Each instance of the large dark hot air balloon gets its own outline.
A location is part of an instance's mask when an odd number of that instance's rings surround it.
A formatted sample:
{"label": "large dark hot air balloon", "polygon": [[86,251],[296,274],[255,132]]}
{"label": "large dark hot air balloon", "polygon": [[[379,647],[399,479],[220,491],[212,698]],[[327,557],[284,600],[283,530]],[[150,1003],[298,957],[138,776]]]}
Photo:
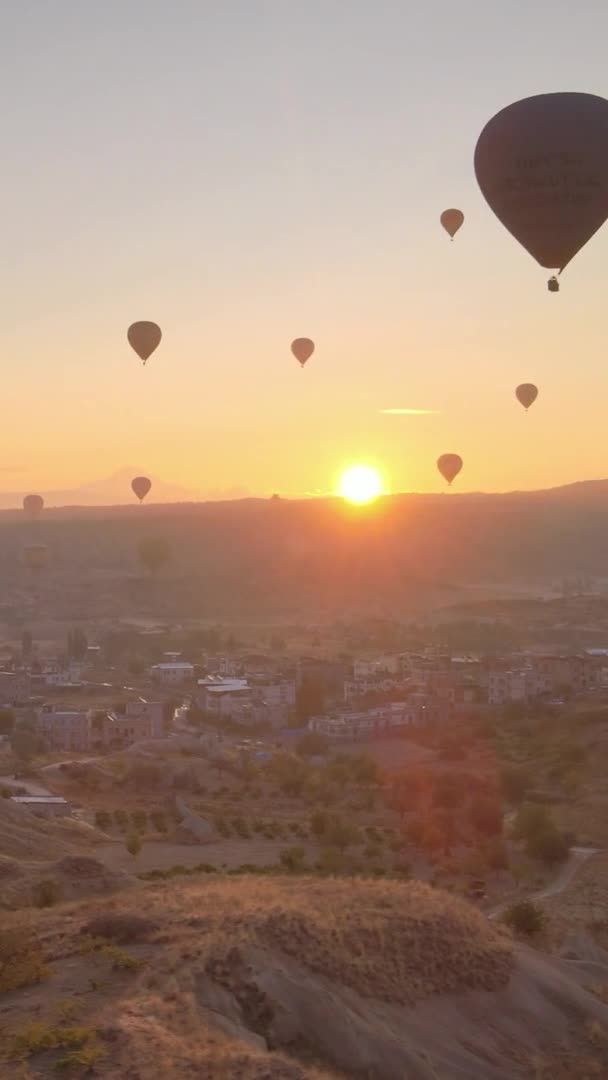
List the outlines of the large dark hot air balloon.
{"label": "large dark hot air balloon", "polygon": [[437,461],[437,468],[446,481],[451,485],[452,482],[460,472],[463,466],[462,458],[456,454],[448,453],[440,456]]}
{"label": "large dark hot air balloon", "polygon": [[149,492],[152,486],[151,481],[148,477],[138,476],[133,479],[131,485],[133,491],[140,501],[141,502]]}
{"label": "large dark hot air balloon", "polygon": [[40,515],[44,507],[44,500],[39,494],[29,494],[23,498],[23,510],[29,515],[33,517]]}
{"label": "large dark hot air balloon", "polygon": [[449,235],[452,240],[464,222],[464,215],[461,210],[452,208],[443,211],[440,217],[440,223]]}
{"label": "large dark hot air balloon", "polygon": [[515,393],[518,400],[527,411],[537,398],[538,394],[538,388],[533,384],[526,383],[517,386]]}
{"label": "large dark hot air balloon", "polygon": [[312,355],[315,348],[314,342],[308,338],[295,338],[291,345],[291,350],[293,354],[303,368],[307,361]]}
{"label": "large dark hot air balloon", "polygon": [[[476,176],[483,195],[500,221],[537,261],[541,266],[562,271],[608,217],[608,99],[585,93],[552,93],[527,98],[513,103],[495,115],[484,128],[477,143],[474,160]],[[552,277],[549,291],[558,291],[558,281]]]}
{"label": "large dark hot air balloon", "polygon": [[162,332],[160,328],[156,323],[149,321],[139,321],[134,323],[128,328],[127,335],[129,343],[145,365],[146,361],[159,345],[162,337]]}

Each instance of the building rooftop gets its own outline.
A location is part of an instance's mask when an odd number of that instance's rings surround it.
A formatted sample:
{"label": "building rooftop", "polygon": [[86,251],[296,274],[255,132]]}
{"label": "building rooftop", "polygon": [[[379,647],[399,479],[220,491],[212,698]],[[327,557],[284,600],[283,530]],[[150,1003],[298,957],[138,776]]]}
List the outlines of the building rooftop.
{"label": "building rooftop", "polygon": [[193,666],[190,662],[182,661],[176,661],[172,662],[163,662],[153,665],[153,670],[181,670],[185,669],[192,670]]}
{"label": "building rooftop", "polygon": [[17,796],[11,796],[11,801],[23,804],[48,804],[67,805],[67,801],[64,797],[47,795],[27,795]]}

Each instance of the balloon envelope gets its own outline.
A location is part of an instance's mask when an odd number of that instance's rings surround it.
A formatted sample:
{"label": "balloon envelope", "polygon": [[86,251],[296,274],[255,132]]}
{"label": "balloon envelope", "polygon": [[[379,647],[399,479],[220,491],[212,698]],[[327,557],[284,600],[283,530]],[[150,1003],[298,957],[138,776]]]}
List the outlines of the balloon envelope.
{"label": "balloon envelope", "polygon": [[483,195],[500,221],[543,267],[563,269],[604,222],[608,214],[608,100],[597,96],[583,93],[555,93],[530,97],[511,104],[495,115],[484,128],[477,143],[474,160],[476,176]]}
{"label": "balloon envelope", "polygon": [[303,367],[314,351],[315,347],[313,340],[306,338],[296,338],[291,345],[291,350],[293,354]]}
{"label": "balloon envelope", "polygon": [[437,468],[446,481],[451,484],[462,468],[463,464],[462,459],[458,454],[442,454],[437,461]]}
{"label": "balloon envelope", "polygon": [[538,395],[538,388],[533,384],[529,384],[521,384],[517,387],[515,392],[518,400],[524,407],[527,410],[535,401]]}
{"label": "balloon envelope", "polygon": [[452,239],[464,222],[464,214],[459,209],[447,209],[440,215],[440,222],[443,227],[448,233]]}
{"label": "balloon envelope", "polygon": [[144,364],[160,343],[162,337],[162,333],[160,327],[156,323],[148,321],[140,321],[132,324],[127,331],[128,340],[133,349],[142,360]]}
{"label": "balloon envelope", "polygon": [[152,486],[149,478],[141,476],[133,478],[131,486],[133,491],[141,502],[149,492]]}
{"label": "balloon envelope", "polygon": [[25,512],[33,516],[39,515],[42,511],[44,506],[44,500],[39,494],[31,494],[24,497],[23,502],[23,508]]}

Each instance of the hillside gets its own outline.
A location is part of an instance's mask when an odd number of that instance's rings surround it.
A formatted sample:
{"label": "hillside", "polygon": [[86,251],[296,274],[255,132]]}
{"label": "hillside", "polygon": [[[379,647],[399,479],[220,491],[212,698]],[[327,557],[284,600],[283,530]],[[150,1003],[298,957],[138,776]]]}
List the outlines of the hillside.
{"label": "hillside", "polygon": [[[589,979],[577,961],[549,960],[515,943],[466,903],[418,883],[246,877],[190,883],[186,886],[142,886],[103,900],[61,906],[29,917],[26,925],[16,913],[0,935],[0,986],[5,988],[2,1044],[5,1076],[17,1076],[19,1064],[41,1078],[53,1076],[59,1061],[81,1076],[92,1066],[95,1075],[143,1080],[193,1076],[214,1080],[242,1077],[246,1080],[309,1080],[341,1076],[395,1080],[518,1080],[533,1076],[547,1080],[606,1075],[608,1007],[584,988]],[[597,963],[593,981],[608,980],[608,970]]]}
{"label": "hillside", "polygon": [[[608,549],[603,541],[608,527],[608,481],[596,481],[547,491],[489,495],[466,494],[386,496],[370,507],[352,507],[339,500],[251,500],[147,506],[49,509],[39,521],[29,521],[15,510],[0,513],[0,583],[4,592],[4,614],[9,614],[35,594],[37,604],[61,615],[91,617],[137,611],[180,616],[285,612],[301,610],[396,609],[447,600],[456,585],[484,582],[547,585],[564,575],[583,572],[598,577],[608,576]],[[137,543],[145,536],[162,536],[171,545],[171,560],[154,581],[149,580],[137,560]],[[35,577],[23,565],[24,546],[39,542],[49,546],[50,566]]]}

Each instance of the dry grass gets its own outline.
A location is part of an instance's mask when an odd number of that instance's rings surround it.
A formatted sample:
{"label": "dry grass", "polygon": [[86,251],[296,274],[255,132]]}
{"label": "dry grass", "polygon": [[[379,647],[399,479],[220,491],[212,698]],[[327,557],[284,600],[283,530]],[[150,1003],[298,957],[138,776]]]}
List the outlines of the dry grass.
{"label": "dry grass", "polygon": [[[188,957],[221,979],[227,954],[244,956],[250,949],[279,950],[310,970],[357,990],[361,995],[408,1004],[433,994],[467,988],[496,989],[507,982],[511,969],[511,943],[468,904],[422,884],[364,880],[272,879],[223,879],[146,889],[145,913],[161,926],[165,940],[173,944],[175,953],[185,949]],[[140,893],[121,895],[123,913],[143,904]]]}

